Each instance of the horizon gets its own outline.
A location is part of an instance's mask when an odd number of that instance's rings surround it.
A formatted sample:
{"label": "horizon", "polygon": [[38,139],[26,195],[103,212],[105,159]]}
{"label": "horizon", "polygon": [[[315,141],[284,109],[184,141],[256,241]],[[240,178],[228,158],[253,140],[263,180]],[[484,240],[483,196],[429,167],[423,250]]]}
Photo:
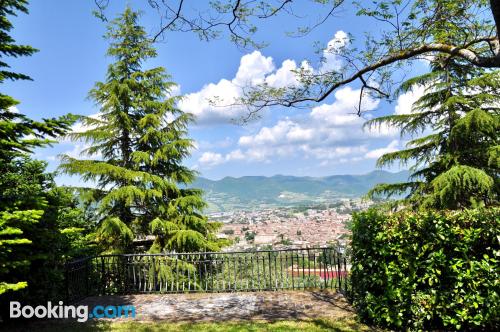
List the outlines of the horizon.
{"label": "horizon", "polygon": [[314,176],[306,175],[302,176],[282,174],[266,175],[244,175],[235,177],[233,176],[224,176],[220,178],[216,179],[209,178],[201,175],[197,176],[197,179],[200,178],[206,179],[212,181],[220,181],[226,178],[240,179],[247,177],[257,177],[270,178],[282,176],[283,177],[310,178],[319,179],[331,177],[336,176],[359,176],[368,175],[375,172],[383,172],[393,174],[397,174],[405,172],[409,172],[409,170],[405,169],[397,171],[393,171],[378,169],[374,169],[374,170],[362,173],[349,173],[333,174],[322,176]]}

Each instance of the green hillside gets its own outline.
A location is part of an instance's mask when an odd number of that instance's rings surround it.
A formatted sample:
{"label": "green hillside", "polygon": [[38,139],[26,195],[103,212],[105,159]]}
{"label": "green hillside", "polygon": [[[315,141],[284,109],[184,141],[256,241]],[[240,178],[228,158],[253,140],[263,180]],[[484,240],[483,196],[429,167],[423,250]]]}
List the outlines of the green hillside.
{"label": "green hillside", "polygon": [[383,171],[375,171],[362,175],[336,175],[325,177],[303,177],[276,175],[271,177],[257,176],[246,176],[238,178],[228,177],[218,180],[211,180],[201,177],[196,180],[193,186],[204,190],[206,199],[211,205],[210,211],[224,211],[236,208],[246,209],[264,205],[275,205],[279,206],[325,202],[347,197],[358,197],[362,196],[377,183],[389,183],[406,181],[409,173],[405,171],[394,173]]}

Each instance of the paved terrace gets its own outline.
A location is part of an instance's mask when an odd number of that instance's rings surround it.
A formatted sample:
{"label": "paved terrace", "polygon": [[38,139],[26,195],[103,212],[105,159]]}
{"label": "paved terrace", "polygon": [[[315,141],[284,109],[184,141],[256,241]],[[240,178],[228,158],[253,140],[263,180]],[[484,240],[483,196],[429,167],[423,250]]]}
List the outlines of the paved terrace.
{"label": "paved terrace", "polygon": [[266,292],[226,293],[170,294],[146,294],[138,295],[90,297],[78,303],[93,307],[97,305],[134,305],[136,309],[136,318],[121,318],[121,320],[151,321],[164,320],[172,322],[181,322],[186,321],[195,322],[241,320],[273,321],[287,319],[297,319],[304,320],[322,318],[335,318],[352,317],[354,312],[342,295],[333,291],[270,291]]}

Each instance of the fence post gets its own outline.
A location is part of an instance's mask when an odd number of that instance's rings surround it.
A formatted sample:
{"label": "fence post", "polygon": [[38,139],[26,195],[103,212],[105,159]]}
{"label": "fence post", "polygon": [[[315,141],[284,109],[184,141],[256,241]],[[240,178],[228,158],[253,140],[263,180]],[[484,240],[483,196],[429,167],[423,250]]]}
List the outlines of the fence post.
{"label": "fence post", "polygon": [[341,266],[341,258],[340,253],[337,249],[336,251],[337,259],[337,274],[339,282],[339,291],[342,291],[342,283]]}
{"label": "fence post", "polygon": [[271,290],[272,288],[272,281],[271,264],[271,251],[268,251],[268,267],[269,279],[269,283],[268,290]]}
{"label": "fence post", "polygon": [[[326,290],[328,287],[328,282],[329,276],[328,272],[327,267],[328,262],[327,249],[323,248],[323,262],[319,262],[324,264],[321,265],[323,265],[324,281],[324,286]],[[321,269],[320,270],[321,272]]]}
{"label": "fence post", "polygon": [[344,281],[345,295],[348,296],[349,289],[348,288],[348,278],[347,263],[347,259],[345,255],[343,256],[344,270],[345,276]]}

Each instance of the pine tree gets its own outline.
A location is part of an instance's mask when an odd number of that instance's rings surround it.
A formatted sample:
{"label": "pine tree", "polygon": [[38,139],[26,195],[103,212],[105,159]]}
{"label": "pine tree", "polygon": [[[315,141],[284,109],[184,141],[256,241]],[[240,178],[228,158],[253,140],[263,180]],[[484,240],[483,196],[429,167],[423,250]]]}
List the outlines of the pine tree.
{"label": "pine tree", "polygon": [[[53,138],[64,133],[72,123],[72,116],[67,116],[56,119],[45,119],[41,121],[35,121],[16,111],[15,106],[20,103],[11,96],[0,93],[0,173],[2,177],[0,183],[0,294],[25,288],[28,284],[19,272],[29,266],[33,257],[29,254],[25,254],[25,248],[32,243],[31,239],[26,238],[26,231],[33,228],[40,220],[44,212],[45,205],[35,195],[31,197],[14,197],[5,198],[6,192],[16,187],[21,192],[20,183],[14,173],[21,170],[11,168],[20,162],[30,154],[34,148],[44,146],[52,142],[49,137]],[[7,80],[31,80],[29,76],[11,70],[5,59],[9,57],[16,57],[29,56],[38,51],[30,46],[17,44],[9,33],[13,27],[8,16],[15,16],[19,12],[27,14],[27,0],[5,0],[0,3],[0,84]],[[16,180],[17,181],[3,181],[8,178]],[[27,200],[32,204],[25,204]]]}
{"label": "pine tree", "polygon": [[187,157],[193,145],[192,140],[186,137],[187,127],[193,120],[192,116],[181,111],[176,107],[179,97],[170,96],[175,85],[162,67],[143,69],[145,62],[156,56],[156,52],[142,27],[137,24],[139,14],[128,9],[110,24],[107,34],[111,44],[107,54],[116,60],[108,68],[106,81],[97,83],[89,96],[101,107],[98,117],[80,117],[86,131],[73,133],[69,136],[75,140],[82,140],[90,145],[84,152],[90,159],[78,159],[63,155],[61,167],[66,173],[81,175],[84,180],[92,180],[96,185],[92,195],[99,208],[98,220],[100,227],[96,235],[100,242],[107,244],[107,251],[121,252],[130,250],[133,237],[155,234],[156,239],[150,251],[157,252],[166,250],[191,251],[205,249],[218,250],[218,244],[214,234],[219,225],[208,221],[201,213],[204,206],[200,191],[186,188],[196,177],[195,172],[182,165],[183,159]]}
{"label": "pine tree", "polygon": [[[376,163],[381,167],[398,161],[403,165],[413,164],[411,168],[412,173],[408,182],[395,184],[379,184],[369,192],[369,196],[384,195],[406,195],[406,198],[397,202],[417,208],[446,208],[453,209],[498,204],[500,189],[499,174],[500,168],[499,147],[500,115],[500,71],[486,71],[471,67],[464,63],[458,63],[454,60],[436,57],[432,64],[432,70],[428,73],[411,79],[402,84],[399,92],[405,92],[422,85],[425,89],[424,95],[414,103],[410,114],[391,115],[376,118],[367,122],[366,126],[376,126],[386,124],[400,128],[402,136],[407,135],[413,136],[405,149],[383,155]],[[423,137],[414,137],[425,132]]]}

